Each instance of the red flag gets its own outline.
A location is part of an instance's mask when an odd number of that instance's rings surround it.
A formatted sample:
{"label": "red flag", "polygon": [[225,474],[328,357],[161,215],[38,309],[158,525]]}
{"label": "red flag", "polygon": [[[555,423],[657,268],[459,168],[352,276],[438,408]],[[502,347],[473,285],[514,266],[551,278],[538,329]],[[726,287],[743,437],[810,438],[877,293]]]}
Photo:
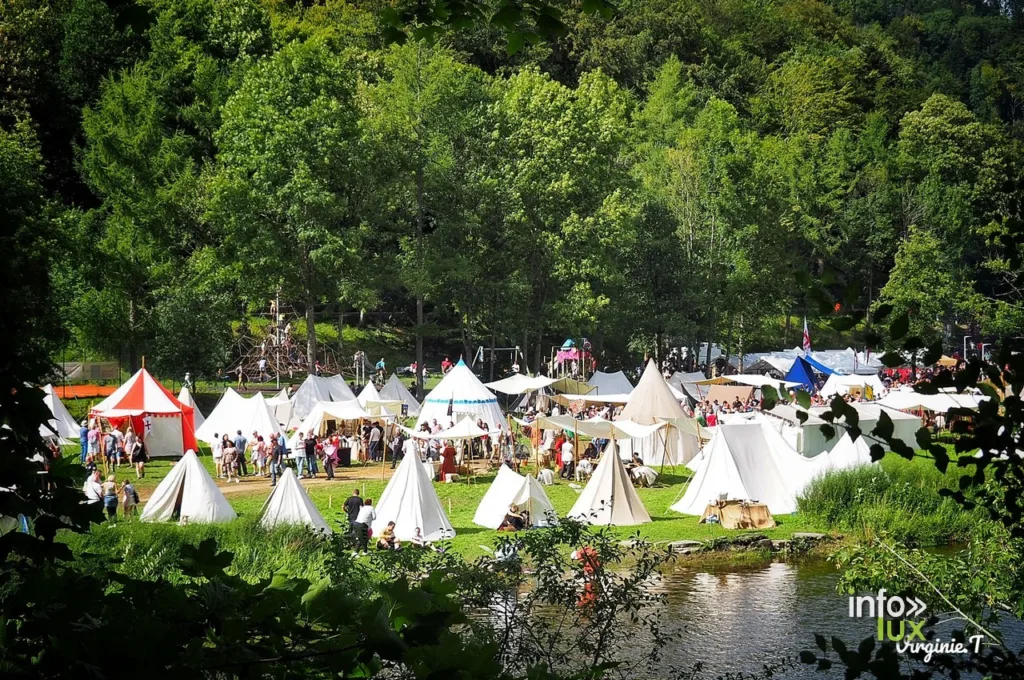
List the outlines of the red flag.
{"label": "red flag", "polygon": [[802,340],[802,347],[805,352],[810,352],[812,347],[811,343],[811,339],[808,328],[806,317],[804,319],[803,337]]}

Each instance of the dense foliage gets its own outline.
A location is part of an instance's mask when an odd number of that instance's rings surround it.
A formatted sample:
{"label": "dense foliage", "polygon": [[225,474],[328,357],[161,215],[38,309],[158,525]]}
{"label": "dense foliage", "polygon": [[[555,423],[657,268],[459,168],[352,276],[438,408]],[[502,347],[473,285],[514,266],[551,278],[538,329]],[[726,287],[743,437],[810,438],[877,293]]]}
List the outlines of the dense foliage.
{"label": "dense foliage", "polygon": [[593,337],[609,356],[711,340],[749,349],[797,344],[793,318],[825,312],[797,283],[809,276],[820,279],[832,300],[870,310],[881,303],[908,312],[921,337],[956,344],[963,329],[1003,339],[1015,337],[1022,322],[1019,270],[1003,252],[1020,212],[1024,98],[1024,33],[1019,4],[970,2],[862,3],[809,0],[691,2],[682,0],[587,2],[397,3],[381,14],[371,2],[263,0],[13,0],[0,7],[0,130],[23,153],[36,153],[32,217],[45,223],[64,347],[136,364],[144,353],[162,370],[208,373],[231,364],[231,322],[268,309],[275,295],[308,320],[338,322],[346,310],[385,310],[422,343],[520,345],[532,364],[567,335]]}

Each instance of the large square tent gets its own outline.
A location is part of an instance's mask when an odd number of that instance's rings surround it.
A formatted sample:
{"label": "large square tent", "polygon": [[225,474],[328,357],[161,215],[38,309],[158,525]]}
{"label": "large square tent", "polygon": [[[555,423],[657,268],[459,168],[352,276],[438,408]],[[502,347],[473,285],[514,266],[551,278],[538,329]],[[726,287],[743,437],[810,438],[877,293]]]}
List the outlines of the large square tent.
{"label": "large square tent", "polygon": [[489,429],[496,429],[504,424],[505,417],[500,408],[496,397],[479,379],[461,359],[427,396],[422,405],[416,425],[417,431],[423,423],[430,424],[435,418],[443,428],[465,416],[471,416],[473,420],[482,419]]}
{"label": "large square tent", "polygon": [[148,454],[153,457],[180,456],[187,450],[196,448],[193,408],[180,402],[175,396],[158,382],[143,367],[113,393],[90,411],[90,416],[106,419],[115,427],[130,425],[134,432],[140,436],[145,443]]}

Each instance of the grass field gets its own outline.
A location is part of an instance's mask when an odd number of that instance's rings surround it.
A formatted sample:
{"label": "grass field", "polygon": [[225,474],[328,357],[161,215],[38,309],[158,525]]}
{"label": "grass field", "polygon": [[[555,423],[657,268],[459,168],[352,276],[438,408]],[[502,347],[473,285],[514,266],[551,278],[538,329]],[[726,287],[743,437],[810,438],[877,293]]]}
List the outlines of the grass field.
{"label": "grass field", "polygon": [[[696,517],[680,515],[668,509],[684,492],[690,473],[684,466],[664,469],[657,487],[638,489],[639,496],[652,518],[652,523],[634,527],[617,527],[612,530],[624,538],[639,534],[658,542],[681,540],[705,540],[722,536],[735,536],[738,532],[711,525],[698,524]],[[494,473],[474,477],[471,482],[434,485],[439,497],[457,534],[451,542],[451,547],[469,559],[483,554],[497,536],[497,532],[474,525],[472,520],[478,505],[494,477]],[[379,498],[387,482],[381,480],[381,468],[376,466],[357,466],[339,471],[340,478],[333,481],[324,480],[322,471],[318,480],[302,480],[311,498],[331,525],[340,528],[347,524],[341,512],[342,502],[358,487],[365,497]],[[224,485],[223,480],[218,481],[231,505],[242,518],[254,518],[271,492],[268,479],[248,478],[237,484]],[[822,527],[814,525],[803,516],[796,514],[776,517],[777,527],[765,532],[770,538],[787,538],[795,532],[822,531]],[[558,514],[566,515],[581,492],[560,479],[558,484],[545,488]],[[148,465],[145,479],[135,485],[144,501],[171,469],[171,463],[157,460]],[[126,466],[121,468],[118,479],[135,479],[134,470]],[[202,455],[203,464],[212,472],[212,458]],[[390,477],[390,467],[385,473]]]}

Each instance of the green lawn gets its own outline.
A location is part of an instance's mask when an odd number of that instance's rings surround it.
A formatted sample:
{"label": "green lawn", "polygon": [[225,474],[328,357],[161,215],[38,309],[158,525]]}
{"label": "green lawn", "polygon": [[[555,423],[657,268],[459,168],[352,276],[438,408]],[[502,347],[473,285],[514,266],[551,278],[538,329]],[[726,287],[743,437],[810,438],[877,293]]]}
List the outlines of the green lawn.
{"label": "green lawn", "polygon": [[[689,470],[681,466],[664,469],[657,487],[638,489],[639,496],[654,521],[638,527],[615,527],[612,531],[626,539],[637,532],[657,542],[663,542],[686,539],[703,540],[741,533],[698,523],[696,517],[680,515],[667,509],[682,495],[689,478]],[[457,533],[452,542],[453,548],[468,558],[479,556],[492,544],[497,532],[474,525],[472,521],[477,507],[493,478],[493,474],[476,476],[471,483],[435,484],[438,495]],[[380,478],[380,468],[374,466],[356,467],[344,472],[355,477],[309,485],[308,490],[311,498],[331,525],[339,528],[346,524],[340,510],[343,502],[357,485],[366,497],[379,498],[386,485]],[[248,480],[227,490],[226,496],[240,517],[255,517],[271,491],[267,480]],[[777,527],[765,532],[770,538],[785,538],[802,531],[822,531],[821,527],[813,526],[805,517],[795,514],[776,517]],[[563,516],[570,510],[580,491],[561,481],[546,490],[557,512]],[[171,467],[169,462],[157,460],[148,465],[146,478],[136,485],[144,497],[165,477]],[[118,478],[134,478],[134,471],[124,466]],[[212,458],[202,455],[203,464],[212,472]]]}

